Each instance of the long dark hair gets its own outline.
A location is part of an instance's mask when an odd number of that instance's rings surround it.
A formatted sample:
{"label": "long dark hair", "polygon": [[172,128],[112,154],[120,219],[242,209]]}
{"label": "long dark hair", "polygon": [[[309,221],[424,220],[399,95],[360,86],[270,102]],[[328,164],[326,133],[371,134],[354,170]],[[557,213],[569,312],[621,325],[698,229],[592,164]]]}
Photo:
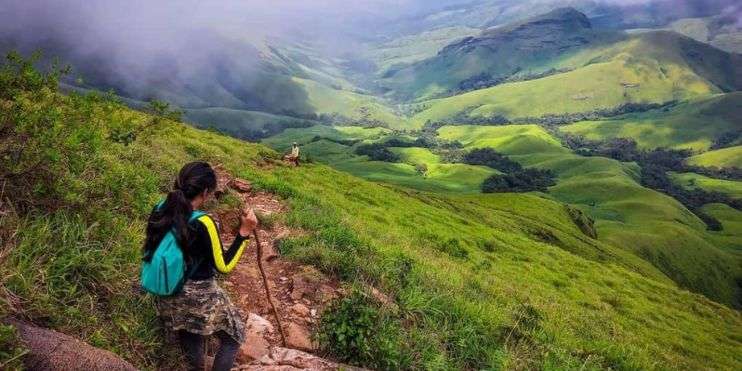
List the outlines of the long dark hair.
{"label": "long dark hair", "polygon": [[167,232],[174,228],[176,239],[181,247],[188,248],[190,229],[188,223],[193,211],[191,201],[205,191],[212,192],[216,187],[217,183],[216,174],[207,162],[192,162],[187,164],[181,169],[171,192],[169,192],[165,201],[150,214],[146,230],[146,238],[143,250],[145,260],[150,259],[154,251]]}

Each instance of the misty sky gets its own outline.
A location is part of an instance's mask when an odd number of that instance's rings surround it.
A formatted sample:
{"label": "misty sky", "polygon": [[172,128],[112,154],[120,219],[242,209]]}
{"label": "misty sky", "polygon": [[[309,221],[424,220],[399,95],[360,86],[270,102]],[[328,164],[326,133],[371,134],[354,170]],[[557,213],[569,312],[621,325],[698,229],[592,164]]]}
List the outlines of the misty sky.
{"label": "misty sky", "polygon": [[[517,16],[533,16],[530,9],[547,9],[565,4],[588,7],[596,2],[624,5],[646,3],[652,0],[332,0],[223,0],[219,1],[185,0],[154,1],[150,0],[0,0],[0,47],[14,47],[26,52],[40,48],[53,55],[59,55],[67,62],[96,69],[99,76],[109,75],[120,84],[128,84],[138,80],[141,85],[166,73],[169,79],[181,80],[204,75],[204,70],[215,69],[213,65],[226,60],[232,68],[248,71],[252,62],[265,48],[262,42],[266,37],[313,42],[314,47],[329,55],[351,54],[366,41],[382,37],[395,37],[400,32],[418,32],[431,24],[422,22],[415,26],[395,28],[398,24],[420,18],[451,5],[473,3],[505,9],[509,6],[520,7]],[[657,0],[676,10],[685,7],[703,8],[707,4],[735,4],[733,0]],[[503,23],[515,20],[504,11]],[[451,24],[458,25],[455,17]]]}

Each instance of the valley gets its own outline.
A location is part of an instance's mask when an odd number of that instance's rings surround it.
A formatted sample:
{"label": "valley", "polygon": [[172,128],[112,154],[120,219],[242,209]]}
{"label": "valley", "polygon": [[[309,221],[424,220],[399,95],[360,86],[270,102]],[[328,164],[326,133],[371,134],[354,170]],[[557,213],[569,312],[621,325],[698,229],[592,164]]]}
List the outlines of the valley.
{"label": "valley", "polygon": [[[272,281],[287,306],[301,303],[287,294],[303,276],[332,281],[333,296],[303,325],[312,334],[310,351],[332,361],[372,369],[623,369],[738,369],[742,363],[742,137],[742,63],[739,6],[724,0],[688,0],[685,7],[663,0],[629,2],[577,1],[446,0],[437,5],[406,4],[410,8],[342,12],[340,6],[285,14],[270,9],[247,36],[224,14],[225,26],[179,33],[175,39],[140,53],[122,40],[110,59],[93,48],[75,48],[63,31],[44,38],[18,37],[11,26],[0,26],[0,51],[13,50],[0,69],[0,317],[21,320],[69,334],[115,354],[143,369],[177,369],[184,362],[162,336],[150,298],[135,292],[143,224],[182,163],[203,159],[236,177],[250,181],[256,193],[281,206],[279,215],[259,215],[279,262]],[[12,326],[0,321],[0,367],[18,362],[24,349],[3,349],[15,340]],[[227,195],[207,205],[217,215],[230,215],[247,196]],[[282,160],[296,142],[301,152],[296,168]],[[260,360],[246,357],[239,369],[259,369]],[[244,308],[267,308],[264,303],[241,297]],[[70,65],[68,72],[52,62],[57,56]],[[249,262],[242,262],[237,271],[255,273]],[[279,16],[281,28],[268,27],[271,16]],[[33,49],[46,53],[36,59],[24,59]],[[278,270],[283,266],[308,267],[301,272]],[[271,228],[276,225],[295,232],[284,236]]]}

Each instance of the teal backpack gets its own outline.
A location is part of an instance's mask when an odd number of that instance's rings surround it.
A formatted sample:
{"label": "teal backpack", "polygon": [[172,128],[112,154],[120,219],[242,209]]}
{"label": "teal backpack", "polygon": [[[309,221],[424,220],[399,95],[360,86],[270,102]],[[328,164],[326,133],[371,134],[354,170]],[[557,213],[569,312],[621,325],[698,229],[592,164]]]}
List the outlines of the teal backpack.
{"label": "teal backpack", "polygon": [[[165,235],[152,255],[151,259],[143,262],[140,278],[143,289],[152,294],[159,296],[171,296],[177,294],[181,289],[186,280],[195,270],[198,266],[200,262],[193,264],[190,271],[186,272],[186,265],[183,253],[175,237],[174,231],[172,230]],[[200,211],[193,211],[189,220],[189,223],[206,214]]]}

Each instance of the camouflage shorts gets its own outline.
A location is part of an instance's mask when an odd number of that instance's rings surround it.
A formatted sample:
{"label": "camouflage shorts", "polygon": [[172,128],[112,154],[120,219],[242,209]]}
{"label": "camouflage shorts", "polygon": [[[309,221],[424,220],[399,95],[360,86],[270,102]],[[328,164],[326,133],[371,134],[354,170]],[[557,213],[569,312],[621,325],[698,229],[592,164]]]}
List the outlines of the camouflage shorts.
{"label": "camouflage shorts", "polygon": [[157,311],[166,328],[175,331],[183,330],[193,333],[208,336],[220,331],[224,331],[237,341],[243,344],[245,337],[244,324],[242,316],[238,308],[232,304],[226,292],[218,285],[214,279],[198,281],[188,280],[179,294],[171,297],[161,297],[156,300]]}

